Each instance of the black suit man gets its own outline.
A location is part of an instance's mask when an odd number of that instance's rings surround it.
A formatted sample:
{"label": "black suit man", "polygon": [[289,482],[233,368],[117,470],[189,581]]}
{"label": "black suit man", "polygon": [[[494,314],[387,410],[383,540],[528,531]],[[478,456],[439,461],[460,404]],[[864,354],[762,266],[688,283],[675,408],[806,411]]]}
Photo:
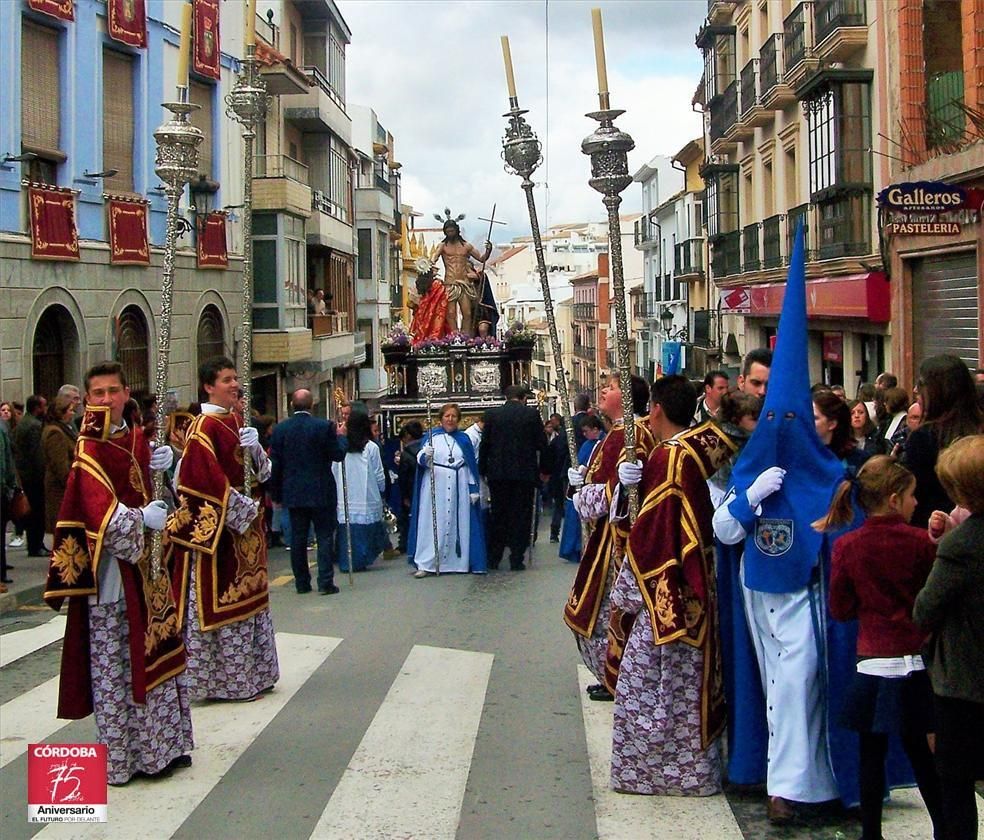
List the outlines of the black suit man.
{"label": "black suit man", "polygon": [[488,567],[498,569],[505,547],[510,549],[510,567],[514,570],[524,570],[523,556],[529,544],[534,493],[539,477],[539,460],[543,457],[547,444],[542,421],[537,411],[526,405],[527,391],[523,386],[511,386],[505,391],[506,403],[486,411],[478,471],[488,480],[491,500]]}
{"label": "black suit man", "polygon": [[337,435],[334,423],[311,415],[313,400],[310,391],[302,389],[295,392],[292,398],[293,416],[277,425],[273,431],[271,442],[272,472],[270,482],[271,499],[288,509],[291,527],[291,562],[297,593],[311,592],[311,576],[307,560],[307,540],[310,526],[313,522],[317,539],[318,589],[320,594],[336,594],[339,590],[333,583],[334,545],[337,517],[337,492],[331,469],[332,462],[344,460],[345,440]]}
{"label": "black suit man", "polygon": [[26,411],[14,431],[12,445],[15,463],[22,487],[30,504],[31,512],[25,524],[28,556],[36,557],[48,556],[48,551],[44,544],[45,528],[45,503],[44,484],[45,468],[41,445],[42,423],[47,407],[47,400],[42,395],[30,395],[26,401]]}

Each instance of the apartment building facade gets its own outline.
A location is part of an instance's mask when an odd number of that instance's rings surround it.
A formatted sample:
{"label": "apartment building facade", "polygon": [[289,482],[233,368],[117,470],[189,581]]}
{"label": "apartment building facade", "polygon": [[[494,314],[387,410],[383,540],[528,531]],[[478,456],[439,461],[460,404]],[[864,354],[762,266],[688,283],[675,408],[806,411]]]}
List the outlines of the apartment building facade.
{"label": "apartment building facade", "polygon": [[[318,415],[332,415],[336,389],[350,399],[358,395],[360,365],[366,360],[366,337],[358,332],[354,276],[356,245],[354,220],[352,122],[347,110],[345,82],[345,51],[352,34],[333,0],[262,0],[258,5],[257,37],[283,58],[264,73],[300,78],[299,86],[282,79],[282,91],[269,110],[263,130],[257,131],[253,231],[255,266],[254,361],[263,386],[257,389],[257,408],[277,416],[285,413],[287,394],[304,387],[313,393]],[[327,312],[313,315],[308,310],[308,294],[317,290],[323,292]]]}
{"label": "apartment building facade", "polygon": [[349,105],[353,123],[353,148],[357,157],[355,189],[355,217],[357,244],[356,279],[357,331],[365,336],[366,358],[359,370],[359,394],[371,407],[388,391],[389,383],[379,348],[380,341],[390,331],[391,319],[392,283],[400,277],[400,248],[403,220],[400,209],[400,165],[394,156],[394,138],[379,122],[375,111],[365,106]]}
{"label": "apartment building facade", "polygon": [[892,357],[889,285],[882,261],[874,202],[889,176],[887,141],[881,139],[890,129],[879,84],[886,72],[884,3],[873,0],[740,0],[709,0],[707,18],[696,38],[704,57],[704,80],[696,98],[704,110],[706,159],[701,171],[705,184],[710,280],[719,289],[724,362],[734,366],[748,349],[773,343],[796,226],[801,222],[806,230],[810,365],[812,380],[844,385],[851,394],[861,382],[870,382]]}
{"label": "apartment building facade", "polygon": [[570,378],[572,393],[587,393],[593,402],[597,400],[608,366],[608,355],[611,327],[611,305],[609,259],[608,253],[598,253],[596,268],[573,277],[570,281],[573,288],[572,311],[572,330],[573,353]]}
{"label": "apartment building facade", "polygon": [[[146,18],[135,20],[128,34],[111,30],[106,2],[79,0],[38,13],[24,0],[0,3],[0,29],[5,40],[0,65],[6,83],[0,87],[0,261],[5,286],[0,292],[0,385],[5,399],[23,399],[35,391],[51,397],[64,382],[80,385],[87,366],[106,358],[120,358],[134,392],[153,391],[160,327],[160,280],[166,199],[154,171],[155,146],[153,132],[166,118],[160,103],[175,97],[180,5],[153,0],[146,4]],[[213,3],[207,10],[221,35],[191,63],[190,99],[201,107],[192,118],[205,135],[200,151],[199,173],[181,203],[182,226],[175,267],[169,383],[177,404],[198,400],[196,368],[201,360],[217,353],[235,354],[241,311],[241,224],[236,212],[221,213],[223,207],[242,204],[242,144],[239,129],[224,119],[223,97],[231,90],[242,45],[242,18]]]}

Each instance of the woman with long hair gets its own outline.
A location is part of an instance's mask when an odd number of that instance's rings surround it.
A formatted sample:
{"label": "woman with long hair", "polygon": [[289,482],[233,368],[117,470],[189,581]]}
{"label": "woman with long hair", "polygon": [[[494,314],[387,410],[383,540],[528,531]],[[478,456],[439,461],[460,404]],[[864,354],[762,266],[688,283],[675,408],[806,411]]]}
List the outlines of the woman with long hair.
{"label": "woman with long hair", "polygon": [[856,446],[851,424],[851,413],[846,402],[831,391],[820,391],[813,393],[814,420],[817,433],[823,443],[840,459],[849,472],[855,472],[868,457],[864,451]]}
{"label": "woman with long hair", "polygon": [[909,431],[906,422],[907,410],[910,402],[909,395],[903,388],[893,387],[882,392],[881,401],[885,417],[879,431],[885,443],[885,452],[895,454],[894,448],[904,443]]}
{"label": "woman with long hair", "polygon": [[[351,558],[353,571],[363,571],[374,562],[386,546],[386,535],[383,523],[383,510],[382,493],[385,487],[385,478],[379,446],[372,440],[372,426],[370,416],[364,411],[352,411],[346,424],[347,452],[345,459],[345,486],[343,491],[341,463],[333,463],[332,470],[337,488],[338,550],[338,563],[340,571],[347,572],[349,568],[348,531],[351,531]],[[346,498],[349,525],[346,527]]]}
{"label": "woman with long hair", "polygon": [[951,510],[954,505],[935,473],[936,463],[941,452],[959,438],[980,433],[984,427],[984,420],[978,405],[973,378],[967,366],[959,357],[943,354],[926,359],[920,367],[918,384],[918,399],[922,409],[922,424],[909,435],[905,448],[904,462],[916,477],[916,497],[918,501],[911,523],[918,527],[927,527],[930,515],[935,510]]}

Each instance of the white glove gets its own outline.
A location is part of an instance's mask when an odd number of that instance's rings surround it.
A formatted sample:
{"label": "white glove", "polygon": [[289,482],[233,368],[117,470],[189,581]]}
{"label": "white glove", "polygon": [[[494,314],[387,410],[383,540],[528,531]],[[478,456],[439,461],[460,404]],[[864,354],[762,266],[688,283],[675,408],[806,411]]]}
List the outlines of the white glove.
{"label": "white glove", "polygon": [[259,437],[258,432],[253,426],[244,426],[239,433],[240,444],[242,448],[254,451],[259,447]]}
{"label": "white glove", "polygon": [[432,465],[434,461],[434,455],[435,451],[433,446],[428,445],[421,448],[424,455],[426,461],[428,465]]}
{"label": "white glove", "polygon": [[172,466],[174,458],[172,448],[166,444],[158,448],[155,443],[151,443],[152,454],[150,460],[150,469],[158,471],[167,470]]}
{"label": "white glove", "polygon": [[584,475],[579,468],[572,468],[574,467],[568,469],[567,473],[568,483],[572,488],[580,488],[585,482]]}
{"label": "white glove", "polygon": [[639,460],[633,463],[625,462],[618,466],[618,472],[619,482],[624,486],[629,487],[638,485],[641,481],[643,470],[643,465]]}
{"label": "white glove", "polygon": [[163,530],[166,524],[168,512],[165,502],[161,501],[153,501],[141,509],[144,527],[157,531]]}
{"label": "white glove", "polygon": [[748,489],[746,493],[749,506],[753,509],[757,508],[762,501],[781,489],[786,471],[779,467],[770,467],[757,476]]}
{"label": "white glove", "polygon": [[480,493],[469,493],[469,500],[471,504],[477,504],[480,500]]}

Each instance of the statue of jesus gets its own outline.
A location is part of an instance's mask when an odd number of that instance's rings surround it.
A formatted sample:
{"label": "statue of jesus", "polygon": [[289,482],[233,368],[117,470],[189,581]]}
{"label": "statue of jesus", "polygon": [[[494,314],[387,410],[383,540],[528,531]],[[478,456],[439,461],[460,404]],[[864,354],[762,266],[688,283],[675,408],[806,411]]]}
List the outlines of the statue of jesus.
{"label": "statue of jesus", "polygon": [[[449,304],[447,318],[450,331],[459,330],[470,335],[475,334],[474,316],[477,309],[479,276],[471,265],[469,257],[473,258],[484,265],[491,253],[492,243],[486,240],[484,254],[480,254],[477,249],[461,237],[459,225],[455,220],[448,218],[443,225],[444,238],[434,254],[434,262],[440,257],[444,264],[444,273],[443,282]],[[454,313],[457,308],[457,319]]]}

